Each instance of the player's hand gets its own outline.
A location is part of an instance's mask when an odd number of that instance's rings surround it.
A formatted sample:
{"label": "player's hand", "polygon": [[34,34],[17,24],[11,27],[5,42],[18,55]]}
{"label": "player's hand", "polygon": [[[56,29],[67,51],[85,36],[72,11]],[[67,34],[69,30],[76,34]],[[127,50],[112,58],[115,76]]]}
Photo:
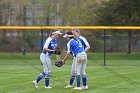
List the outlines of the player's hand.
{"label": "player's hand", "polygon": [[67,54],[67,51],[64,50],[60,53],[63,54]]}

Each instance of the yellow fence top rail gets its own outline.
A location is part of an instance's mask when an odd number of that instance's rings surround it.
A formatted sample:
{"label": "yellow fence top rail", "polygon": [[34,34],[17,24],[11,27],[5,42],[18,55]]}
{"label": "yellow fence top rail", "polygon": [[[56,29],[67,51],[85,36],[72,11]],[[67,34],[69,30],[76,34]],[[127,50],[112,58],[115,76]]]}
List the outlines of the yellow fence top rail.
{"label": "yellow fence top rail", "polygon": [[140,26],[0,26],[0,30],[44,30],[42,29],[47,30],[70,30],[74,27],[76,27],[80,29],[89,30],[105,30],[103,29],[108,30],[116,30],[114,29],[123,30],[140,30]]}

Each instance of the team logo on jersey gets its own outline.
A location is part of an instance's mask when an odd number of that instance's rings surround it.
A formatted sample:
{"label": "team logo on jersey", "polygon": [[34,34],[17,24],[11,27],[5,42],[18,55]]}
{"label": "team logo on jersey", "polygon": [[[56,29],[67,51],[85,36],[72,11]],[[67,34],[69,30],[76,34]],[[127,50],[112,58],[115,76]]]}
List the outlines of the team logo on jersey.
{"label": "team logo on jersey", "polygon": [[58,44],[51,43],[51,46],[55,48],[57,45]]}

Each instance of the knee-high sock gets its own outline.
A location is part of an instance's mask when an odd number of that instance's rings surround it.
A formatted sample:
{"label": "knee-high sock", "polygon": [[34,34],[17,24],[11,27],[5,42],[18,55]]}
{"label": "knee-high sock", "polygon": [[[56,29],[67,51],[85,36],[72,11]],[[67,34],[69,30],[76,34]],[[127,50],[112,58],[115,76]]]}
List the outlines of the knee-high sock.
{"label": "knee-high sock", "polygon": [[45,86],[48,87],[49,85],[50,76],[51,75],[47,74],[45,76]]}
{"label": "knee-high sock", "polygon": [[83,86],[86,86],[87,84],[87,77],[83,75],[82,78]]}
{"label": "knee-high sock", "polygon": [[44,71],[43,73],[42,71],[39,76],[36,78],[36,82],[38,83],[45,75]]}
{"label": "knee-high sock", "polygon": [[80,87],[80,75],[77,75],[77,87]]}
{"label": "knee-high sock", "polygon": [[72,85],[74,81],[75,77],[74,75],[71,75],[69,84]]}

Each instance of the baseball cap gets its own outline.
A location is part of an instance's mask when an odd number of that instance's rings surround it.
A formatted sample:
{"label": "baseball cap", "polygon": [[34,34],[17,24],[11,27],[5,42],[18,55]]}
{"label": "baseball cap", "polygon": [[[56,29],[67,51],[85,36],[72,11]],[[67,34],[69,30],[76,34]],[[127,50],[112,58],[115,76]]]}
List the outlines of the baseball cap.
{"label": "baseball cap", "polygon": [[60,34],[58,35],[62,34],[60,31],[56,31],[51,34]]}
{"label": "baseball cap", "polygon": [[64,38],[69,37],[74,37],[73,33],[72,32],[68,32],[63,36]]}

